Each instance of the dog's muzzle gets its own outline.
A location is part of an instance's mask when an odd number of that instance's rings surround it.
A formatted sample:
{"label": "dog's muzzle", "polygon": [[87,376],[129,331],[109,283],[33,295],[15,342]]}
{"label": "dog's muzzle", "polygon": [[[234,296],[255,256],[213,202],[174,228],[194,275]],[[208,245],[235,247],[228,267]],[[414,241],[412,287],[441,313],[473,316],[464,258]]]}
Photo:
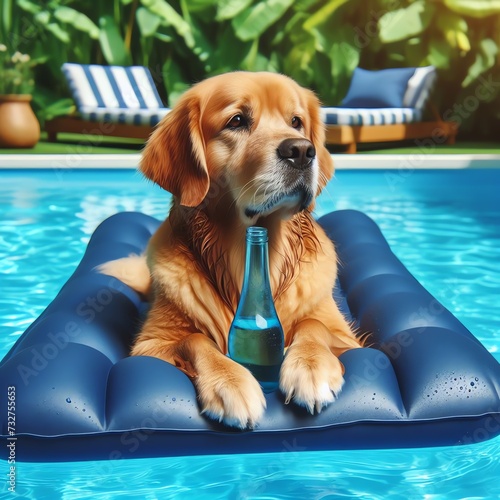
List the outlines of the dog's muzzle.
{"label": "dog's muzzle", "polygon": [[261,215],[267,215],[281,208],[291,215],[307,208],[313,200],[315,191],[315,186],[317,174],[315,165],[316,151],[312,143],[306,139],[300,138],[284,139],[276,149],[278,161],[273,180],[265,191],[269,194],[264,201],[245,207],[245,217],[252,218]]}
{"label": "dog's muzzle", "polygon": [[264,215],[269,213],[280,207],[288,206],[289,208],[296,207],[293,211],[295,213],[306,209],[313,200],[314,196],[313,192],[308,187],[301,185],[289,192],[283,192],[277,193],[270,197],[263,205],[248,207],[245,210],[245,214],[248,218],[252,218],[258,215]]}

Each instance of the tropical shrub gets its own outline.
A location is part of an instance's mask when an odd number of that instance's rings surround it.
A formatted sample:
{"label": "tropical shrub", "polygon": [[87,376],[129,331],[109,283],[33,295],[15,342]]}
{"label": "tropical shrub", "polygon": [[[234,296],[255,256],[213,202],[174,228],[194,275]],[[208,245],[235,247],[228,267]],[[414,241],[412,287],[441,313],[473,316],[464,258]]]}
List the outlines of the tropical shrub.
{"label": "tropical shrub", "polygon": [[37,62],[32,60],[29,54],[22,54],[18,51],[13,54],[9,53],[6,45],[0,43],[0,94],[32,94],[35,84],[33,76],[33,68]]}
{"label": "tropical shrub", "polygon": [[59,67],[66,61],[106,64],[140,64],[150,68],[166,103],[171,105],[189,85],[208,76],[237,69],[279,71],[314,89],[325,104],[339,104],[347,89],[352,72],[358,65],[368,69],[434,64],[439,70],[439,84],[434,100],[441,112],[461,122],[463,131],[489,129],[500,114],[498,100],[500,28],[500,0],[137,0],[110,0],[99,2],[84,0],[0,0],[0,38],[11,50],[29,53],[35,58],[47,55],[47,61],[38,68],[35,98],[40,118],[66,112],[71,105]]}

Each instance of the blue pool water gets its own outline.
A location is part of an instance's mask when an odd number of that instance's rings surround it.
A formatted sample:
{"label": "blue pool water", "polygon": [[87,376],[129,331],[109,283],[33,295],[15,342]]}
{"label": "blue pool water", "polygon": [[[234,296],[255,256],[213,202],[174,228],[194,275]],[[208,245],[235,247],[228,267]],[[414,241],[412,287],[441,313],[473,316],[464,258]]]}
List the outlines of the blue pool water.
{"label": "blue pool water", "polygon": [[[498,498],[500,494],[500,438],[461,447],[397,450],[308,452],[284,437],[282,452],[273,454],[191,457],[52,464],[17,463],[17,493],[21,498],[40,499],[190,498],[269,499],[399,498],[418,499]],[[500,203],[496,200],[500,183],[500,169],[484,170],[416,171],[339,171],[320,198],[317,207],[318,216],[338,207],[363,210],[376,220],[397,255],[430,292],[462,321],[500,362]],[[42,171],[0,171],[0,359],[54,297],[79,262],[91,234],[100,221],[118,211],[137,210],[162,218],[168,213],[169,195],[144,180],[135,171],[74,171],[57,169]],[[7,463],[0,461],[0,498],[14,498],[7,490]]]}

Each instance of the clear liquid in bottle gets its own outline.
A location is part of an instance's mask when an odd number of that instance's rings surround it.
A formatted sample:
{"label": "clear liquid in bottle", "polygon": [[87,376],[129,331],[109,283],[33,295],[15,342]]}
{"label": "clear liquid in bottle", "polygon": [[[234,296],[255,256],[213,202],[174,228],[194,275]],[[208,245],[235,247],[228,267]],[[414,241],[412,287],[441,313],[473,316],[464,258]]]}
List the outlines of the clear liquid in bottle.
{"label": "clear liquid in bottle", "polygon": [[283,357],[283,331],[280,324],[273,319],[269,321],[261,317],[255,318],[238,318],[232,325],[229,350],[232,359],[249,369],[262,386],[264,392],[270,392],[278,388],[279,373]]}

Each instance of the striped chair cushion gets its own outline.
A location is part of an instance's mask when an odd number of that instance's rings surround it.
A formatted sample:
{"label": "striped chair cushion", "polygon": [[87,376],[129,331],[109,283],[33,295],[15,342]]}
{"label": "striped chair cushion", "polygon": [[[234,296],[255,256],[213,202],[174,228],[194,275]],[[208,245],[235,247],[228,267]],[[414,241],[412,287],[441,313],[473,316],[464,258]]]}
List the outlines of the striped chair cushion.
{"label": "striped chair cushion", "polygon": [[408,107],[422,109],[424,108],[436,81],[437,76],[435,68],[431,65],[426,67],[420,67],[415,69],[415,72],[408,82],[407,89],[403,101],[403,105]]}
{"label": "striped chair cushion", "polygon": [[325,124],[332,125],[369,125],[402,124],[421,121],[424,109],[436,80],[436,69],[432,66],[416,68],[414,74],[408,81],[406,90],[403,97],[403,108],[366,108],[322,107],[322,117]]}
{"label": "striped chair cushion", "polygon": [[148,68],[137,66],[126,67],[116,66],[85,65],[70,63],[65,63],[62,68],[64,74],[67,80],[78,110],[84,118],[97,121],[107,121],[140,125],[154,125],[170,110],[163,105],[156,89],[150,72]]}
{"label": "striped chair cushion", "polygon": [[422,116],[422,111],[415,108],[353,108],[329,107],[323,107],[321,110],[322,119],[325,124],[332,125],[348,125],[352,126],[363,125],[375,125],[402,124],[420,121]]}

